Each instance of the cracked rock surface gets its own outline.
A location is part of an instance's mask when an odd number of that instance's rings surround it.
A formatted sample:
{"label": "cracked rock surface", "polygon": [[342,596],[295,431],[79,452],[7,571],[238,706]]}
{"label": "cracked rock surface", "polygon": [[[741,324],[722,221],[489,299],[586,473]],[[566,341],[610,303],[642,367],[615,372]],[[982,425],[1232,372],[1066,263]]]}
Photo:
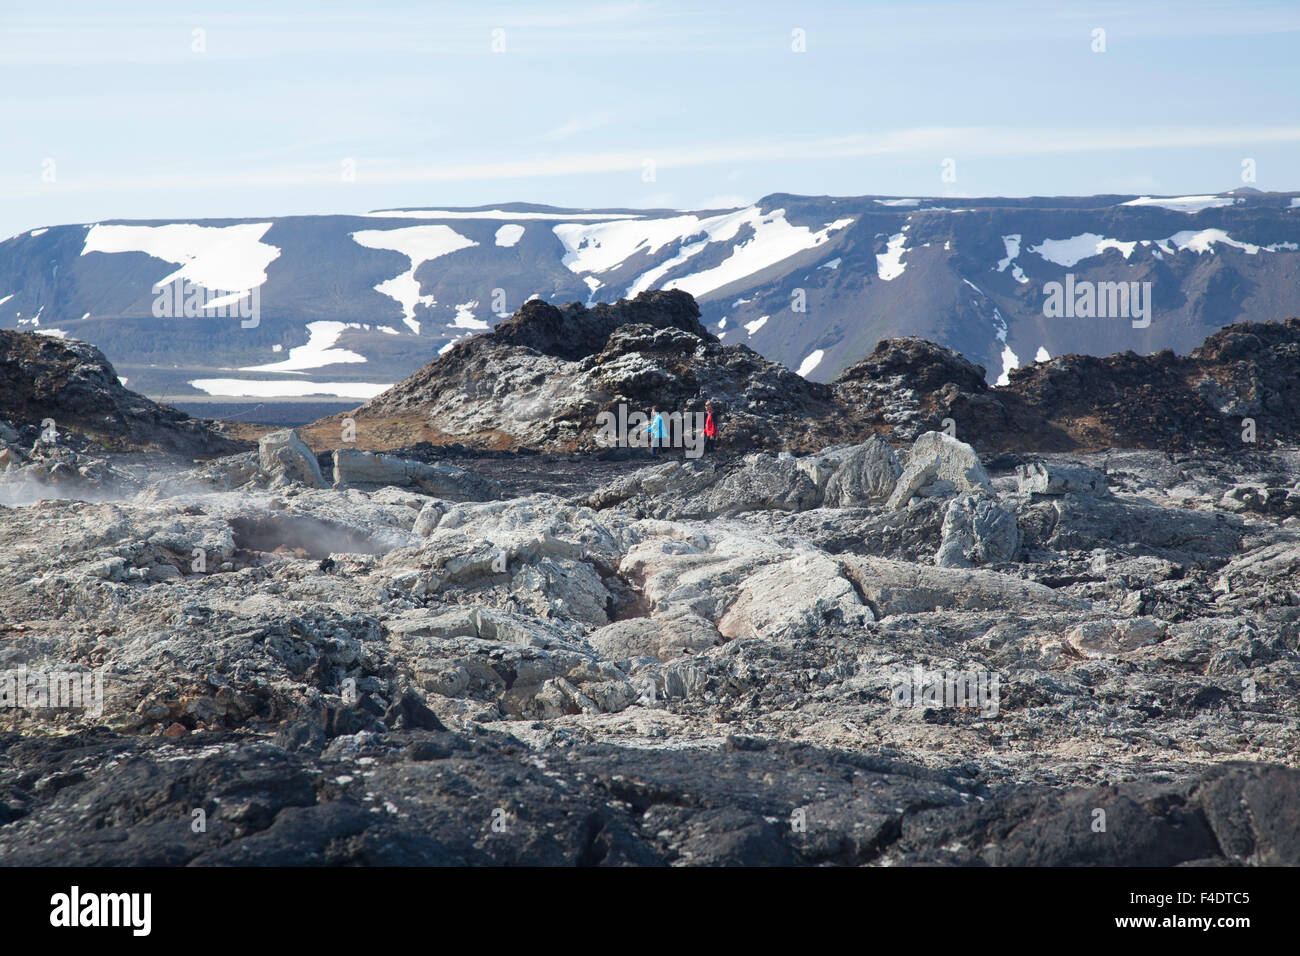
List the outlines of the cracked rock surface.
{"label": "cracked rock surface", "polygon": [[[1300,706],[1300,521],[1286,504],[1300,479],[1300,449],[1170,455],[1157,451],[981,456],[953,438],[932,431],[893,448],[879,437],[806,455],[624,461],[593,469],[582,456],[463,457],[442,467],[345,454],[336,486],[295,434],[278,434],[259,451],[134,479],[127,487],[0,508],[0,674],[87,672],[102,680],[102,712],[32,701],[0,708],[0,864],[833,864],[1300,864],[1300,771],[1295,754]],[[934,675],[962,675],[972,694],[948,698]],[[75,487],[93,490],[101,473],[90,467]],[[106,452],[102,467],[128,470]]]}

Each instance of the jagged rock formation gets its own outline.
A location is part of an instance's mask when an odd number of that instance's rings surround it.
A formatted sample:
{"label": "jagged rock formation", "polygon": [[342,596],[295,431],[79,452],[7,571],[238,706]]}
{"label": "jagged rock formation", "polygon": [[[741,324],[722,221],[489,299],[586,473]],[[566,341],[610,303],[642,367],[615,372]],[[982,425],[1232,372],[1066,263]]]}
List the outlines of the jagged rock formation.
{"label": "jagged rock formation", "polygon": [[52,419],[55,432],[74,432],[95,444],[118,451],[147,450],[170,452],[190,457],[215,457],[238,449],[238,444],[220,435],[209,422],[194,419],[174,409],[156,403],[123,387],[111,365],[98,349],[86,343],[37,334],[0,330],[0,422],[8,422],[0,438],[10,442],[36,434],[47,428],[42,423]]}
{"label": "jagged rock formation", "polygon": [[904,439],[951,418],[958,434],[983,451],[1094,450],[1110,447],[1231,450],[1252,442],[1292,441],[1300,435],[1300,318],[1278,322],[1247,322],[1223,328],[1184,357],[1167,350],[1144,356],[1130,352],[1104,357],[1068,355],[1011,371],[1008,386],[987,387],[982,370],[951,351],[916,339],[882,341],[868,358],[846,370],[835,384],[841,400],[867,410],[871,423]]}
{"label": "jagged rock formation", "polygon": [[925,431],[945,429],[984,453],[1034,451],[1094,451],[1108,447],[1226,450],[1300,435],[1300,319],[1229,326],[1183,358],[1165,350],[1154,355],[1066,356],[1014,370],[1007,386],[987,386],[984,369],[950,350],[917,338],[887,339],[828,386],[809,382],[742,346],[724,346],[698,324],[695,303],[683,292],[653,292],[589,310],[574,302],[563,310],[531,301],[495,332],[472,337],[355,412],[333,416],[303,430],[315,448],[342,446],[346,419],[355,423],[357,445],[372,450],[409,448],[423,442],[484,448],[595,452],[602,449],[600,414],[671,412],[702,416],[704,399],[712,399],[721,427],[720,448],[732,454],[760,450],[811,453],[840,442],[861,443],[875,433],[892,442],[909,442]]}
{"label": "jagged rock formation", "polygon": [[370,449],[397,448],[422,442],[452,442],[482,448],[530,448],[557,451],[600,450],[598,414],[623,407],[647,415],[652,409],[703,414],[705,398],[713,399],[730,449],[785,448],[806,450],[826,446],[841,429],[829,387],[808,381],[745,347],[724,347],[698,324],[698,308],[687,293],[654,291],[589,310],[574,302],[562,310],[537,302],[527,304],[495,332],[472,337],[354,412],[325,419],[302,431],[315,447],[332,448],[342,444],[344,418],[354,420],[357,446]]}

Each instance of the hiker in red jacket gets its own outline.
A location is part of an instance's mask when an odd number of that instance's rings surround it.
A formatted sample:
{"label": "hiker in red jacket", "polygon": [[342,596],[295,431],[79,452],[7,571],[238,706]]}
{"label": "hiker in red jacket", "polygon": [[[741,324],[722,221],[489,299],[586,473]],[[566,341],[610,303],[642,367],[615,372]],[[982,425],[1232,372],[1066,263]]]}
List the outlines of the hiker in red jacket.
{"label": "hiker in red jacket", "polygon": [[713,450],[716,444],[717,430],[712,403],[711,400],[706,400],[705,404],[706,416],[704,427],[704,431],[706,450]]}

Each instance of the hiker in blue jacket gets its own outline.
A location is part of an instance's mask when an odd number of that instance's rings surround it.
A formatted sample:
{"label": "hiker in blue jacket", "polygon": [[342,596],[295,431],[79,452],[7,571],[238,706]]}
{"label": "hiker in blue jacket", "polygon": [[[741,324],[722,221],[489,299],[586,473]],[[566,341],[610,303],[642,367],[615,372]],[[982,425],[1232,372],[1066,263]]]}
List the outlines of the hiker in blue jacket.
{"label": "hiker in blue jacket", "polygon": [[658,453],[659,448],[666,443],[668,437],[666,425],[663,416],[656,407],[652,407],[650,424],[645,429],[649,437],[649,449],[652,456]]}

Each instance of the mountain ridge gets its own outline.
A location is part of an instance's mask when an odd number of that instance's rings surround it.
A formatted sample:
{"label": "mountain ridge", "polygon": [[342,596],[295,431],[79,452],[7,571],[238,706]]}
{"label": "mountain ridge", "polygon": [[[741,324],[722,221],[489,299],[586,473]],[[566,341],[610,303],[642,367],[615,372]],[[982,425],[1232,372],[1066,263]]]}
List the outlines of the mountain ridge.
{"label": "mountain ridge", "polygon": [[[1239,320],[1300,315],[1300,194],[1234,192],[1184,197],[812,197],[778,193],[733,210],[566,209],[527,202],[454,209],[406,208],[364,214],[199,220],[119,220],[33,229],[0,243],[0,327],[80,337],[100,347],[135,389],[178,401],[211,397],[368,399],[473,333],[486,331],[532,296],[554,304],[630,297],[647,288],[682,288],[698,300],[703,324],[724,342],[741,342],[813,379],[827,381],[870,353],[878,340],[914,334],[957,350],[985,369],[990,385],[1045,354],[1189,351],[1215,330]],[[1146,330],[1112,318],[1087,321],[1046,316],[1044,288],[1071,273],[1080,283],[1149,282],[1154,321]],[[177,277],[236,293],[258,289],[260,313],[252,328],[231,317],[176,318],[153,316],[155,283]]]}

